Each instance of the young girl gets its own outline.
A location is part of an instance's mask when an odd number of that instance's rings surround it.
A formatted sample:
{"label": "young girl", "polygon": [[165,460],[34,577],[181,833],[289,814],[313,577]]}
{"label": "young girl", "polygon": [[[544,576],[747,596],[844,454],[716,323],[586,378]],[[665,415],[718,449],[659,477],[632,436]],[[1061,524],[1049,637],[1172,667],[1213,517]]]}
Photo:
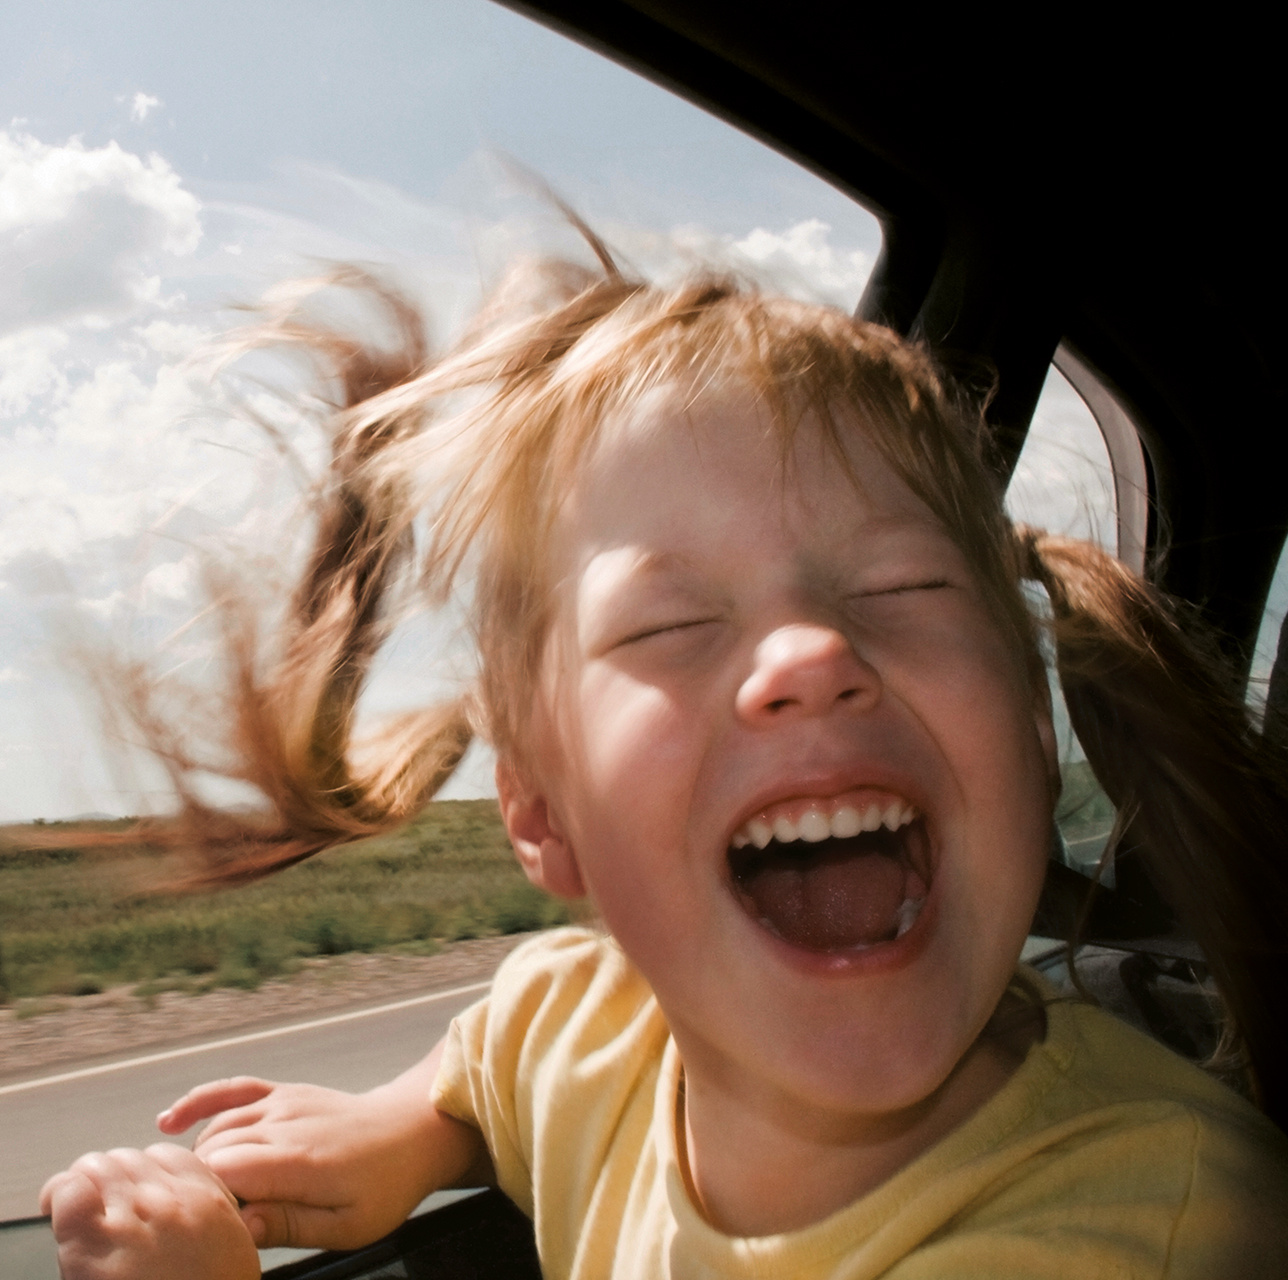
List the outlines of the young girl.
{"label": "young girl", "polygon": [[[366,1096],[242,1079],[199,1087],[159,1118],[167,1134],[214,1115],[192,1153],[170,1146],[86,1157],[45,1187],[66,1278],[258,1276],[254,1243],[353,1247],[387,1232],[431,1189],[492,1179],[533,1218],[544,1272],[553,1277],[1263,1276],[1288,1272],[1288,1143],[1256,1107],[1096,1008],[1061,1001],[1017,961],[1043,885],[1058,775],[1045,670],[1022,579],[1043,585],[1074,724],[1151,868],[1210,957],[1263,1105],[1282,1108],[1281,943],[1285,880],[1277,845],[1288,808],[1280,769],[1262,759],[1241,708],[1159,597],[1096,549],[1011,528],[971,431],[920,352],[881,328],[706,277],[666,290],[624,280],[610,265],[603,277],[551,272],[544,306],[492,311],[455,352],[427,370],[414,337],[402,354],[374,354],[283,314],[272,332],[332,354],[344,396],[320,532],[279,665],[263,677],[237,614],[229,617],[241,699],[235,736],[245,768],[274,804],[277,826],[223,826],[188,798],[186,834],[204,839],[211,881],[247,878],[415,813],[457,761],[474,725],[495,745],[502,818],[530,880],[564,898],[589,897],[608,931],[560,930],[522,946],[426,1061]],[[349,742],[353,705],[382,632],[381,601],[411,550],[413,529],[424,546],[419,568],[438,597],[468,575],[481,672],[469,702],[402,722],[360,766]]]}

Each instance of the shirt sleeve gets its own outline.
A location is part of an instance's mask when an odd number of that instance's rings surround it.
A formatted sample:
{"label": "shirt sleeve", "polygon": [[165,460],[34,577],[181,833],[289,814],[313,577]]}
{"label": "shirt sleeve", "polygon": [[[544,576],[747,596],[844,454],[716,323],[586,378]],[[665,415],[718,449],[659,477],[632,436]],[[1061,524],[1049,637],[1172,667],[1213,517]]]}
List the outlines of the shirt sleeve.
{"label": "shirt sleeve", "polygon": [[586,929],[562,929],[538,936],[518,948],[502,963],[489,994],[457,1017],[451,1024],[431,1099],[438,1109],[479,1129],[491,1156],[500,1189],[530,1216],[535,1216],[534,1179],[544,1157],[548,1163],[551,1125],[568,1125],[568,1083],[585,1075],[577,1069],[596,1048],[620,1033],[652,1000],[650,992],[610,939]]}

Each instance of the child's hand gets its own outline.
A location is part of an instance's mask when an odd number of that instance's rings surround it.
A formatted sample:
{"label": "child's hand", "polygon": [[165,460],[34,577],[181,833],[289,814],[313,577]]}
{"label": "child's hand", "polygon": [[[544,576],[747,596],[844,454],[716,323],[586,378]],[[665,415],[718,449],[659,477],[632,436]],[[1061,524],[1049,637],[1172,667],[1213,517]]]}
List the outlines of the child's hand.
{"label": "child's hand", "polygon": [[157,1118],[163,1133],[179,1134],[200,1120],[215,1117],[194,1143],[194,1149],[244,1203],[242,1217],[257,1244],[349,1249],[373,1241],[400,1224],[423,1196],[409,1181],[403,1147],[419,1133],[403,1114],[390,1113],[367,1095],[355,1095],[304,1084],[276,1084],[247,1076],[198,1086]]}
{"label": "child's hand", "polygon": [[221,1280],[250,1280],[261,1275],[257,1252],[228,1190],[191,1151],[160,1143],[142,1151],[123,1149],[85,1155],[46,1183],[41,1193],[41,1211],[52,1215],[60,1268],[64,1280]]}
{"label": "child's hand", "polygon": [[277,1084],[244,1076],[197,1087],[157,1118],[161,1130],[176,1135],[202,1119],[215,1117],[195,1142],[194,1150],[243,1202],[242,1218],[258,1245],[353,1249],[379,1238],[400,1225],[427,1193],[454,1182],[474,1166],[482,1144],[478,1132],[435,1111],[428,1099],[437,1059],[433,1057],[392,1083],[360,1096],[304,1084]]}

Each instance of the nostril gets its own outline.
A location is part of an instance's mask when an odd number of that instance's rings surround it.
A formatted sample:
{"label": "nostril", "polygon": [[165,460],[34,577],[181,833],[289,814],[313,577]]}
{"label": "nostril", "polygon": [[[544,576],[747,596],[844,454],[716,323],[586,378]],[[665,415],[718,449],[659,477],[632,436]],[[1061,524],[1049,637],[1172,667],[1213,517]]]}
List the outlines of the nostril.
{"label": "nostril", "polygon": [[861,706],[880,699],[880,678],[842,634],[829,628],[801,623],[784,626],[764,637],[756,647],[753,664],[740,688],[738,698],[739,714],[753,718],[760,715],[776,722],[796,714],[817,715],[844,704],[850,715]]}

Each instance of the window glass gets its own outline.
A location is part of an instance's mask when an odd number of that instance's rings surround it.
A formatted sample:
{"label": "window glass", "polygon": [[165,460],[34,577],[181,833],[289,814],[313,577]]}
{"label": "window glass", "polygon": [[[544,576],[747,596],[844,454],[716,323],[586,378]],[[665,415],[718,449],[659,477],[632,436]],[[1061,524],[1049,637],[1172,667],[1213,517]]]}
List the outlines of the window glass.
{"label": "window glass", "polygon": [[1105,439],[1089,407],[1053,364],[1045,381],[1024,446],[1007,491],[1006,508],[1012,518],[1062,535],[1093,540],[1109,551],[1117,553],[1117,514],[1113,469]]}
{"label": "window glass", "polygon": [[[1006,507],[1012,518],[1056,533],[1093,540],[1109,551],[1118,552],[1118,520],[1113,469],[1105,439],[1094,415],[1068,381],[1053,364],[1049,372],[1028,435],[1006,495]],[[1056,818],[1066,863],[1085,874],[1093,875],[1114,821],[1114,809],[1096,781],[1071,725],[1057,679],[1052,671],[1051,685],[1063,787]],[[1110,869],[1105,876],[1112,883]]]}
{"label": "window glass", "polygon": [[[8,0],[0,58],[0,363],[0,822],[138,811],[160,778],[108,774],[97,756],[95,729],[50,638],[87,648],[105,633],[141,653],[170,636],[175,660],[196,671],[201,655],[177,629],[201,602],[200,548],[215,530],[235,529],[258,552],[278,546],[258,520],[286,500],[267,478],[273,451],[193,356],[240,317],[224,309],[330,260],[359,261],[387,272],[428,306],[440,341],[469,311],[500,265],[520,251],[586,252],[523,168],[541,176],[641,272],[672,272],[699,258],[749,268],[780,288],[853,308],[881,244],[875,218],[809,172],[676,96],[568,40],[486,0],[337,0],[333,3],[140,0]],[[371,694],[376,709],[433,694],[415,635],[397,647]],[[249,381],[237,393],[309,459],[318,444],[298,419]],[[491,771],[483,759],[454,786],[487,790]]]}
{"label": "window glass", "polygon": [[1248,702],[1259,718],[1264,712],[1269,680],[1274,667],[1281,630],[1288,611],[1288,544],[1280,556],[1268,597],[1254,653],[1248,688]]}

